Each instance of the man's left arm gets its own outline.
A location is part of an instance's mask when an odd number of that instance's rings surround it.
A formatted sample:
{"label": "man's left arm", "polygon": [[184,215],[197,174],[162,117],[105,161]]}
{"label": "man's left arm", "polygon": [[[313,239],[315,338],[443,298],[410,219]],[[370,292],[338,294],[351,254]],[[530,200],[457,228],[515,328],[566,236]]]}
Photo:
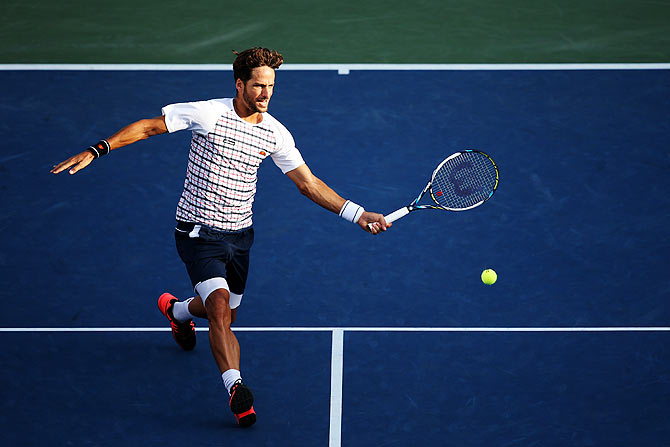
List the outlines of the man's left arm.
{"label": "man's left arm", "polygon": [[[349,206],[356,206],[353,203],[346,200],[339,195],[321,180],[314,175],[306,164],[302,164],[301,166],[286,173],[286,174],[296,185],[301,193],[317,204],[339,215],[343,215]],[[393,225],[386,223],[382,214],[363,211],[356,223],[364,230],[373,234],[377,234]]]}

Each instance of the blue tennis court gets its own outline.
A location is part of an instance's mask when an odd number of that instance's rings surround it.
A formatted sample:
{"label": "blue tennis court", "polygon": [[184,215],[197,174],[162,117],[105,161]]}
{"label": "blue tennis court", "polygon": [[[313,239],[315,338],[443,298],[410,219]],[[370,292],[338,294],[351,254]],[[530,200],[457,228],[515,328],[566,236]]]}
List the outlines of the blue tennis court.
{"label": "blue tennis court", "polygon": [[[668,237],[666,229],[670,162],[670,78],[667,70],[425,70],[280,71],[270,112],[290,129],[310,169],[342,195],[376,211],[388,213],[413,200],[440,159],[460,149],[477,148],[493,155],[501,170],[500,188],[491,201],[470,212],[420,211],[404,218],[385,234],[374,238],[306,200],[270,161],[261,167],[254,217],[256,233],[249,282],[236,324],[242,349],[242,375],[255,392],[259,422],[250,430],[237,430],[203,330],[194,352],[184,353],[175,345],[155,302],[162,291],[190,297],[190,283],[173,244],[174,213],[186,170],[189,133],[160,136],[114,152],[76,176],[49,175],[50,166],[136,119],[154,116],[168,103],[234,95],[231,71],[1,71],[0,125],[4,136],[0,161],[3,206],[0,252],[4,283],[1,339],[2,431],[8,445],[119,445],[220,445],[224,442],[271,446],[372,445],[621,445],[656,446],[670,443],[670,391]],[[497,284],[483,286],[478,275],[488,266],[499,272]]]}

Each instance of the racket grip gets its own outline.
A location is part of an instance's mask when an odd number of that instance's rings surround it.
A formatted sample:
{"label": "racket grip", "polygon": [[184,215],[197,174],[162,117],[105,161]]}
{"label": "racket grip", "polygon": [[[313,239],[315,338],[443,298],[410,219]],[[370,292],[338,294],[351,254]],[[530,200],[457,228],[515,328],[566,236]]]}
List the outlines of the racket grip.
{"label": "racket grip", "polygon": [[409,213],[410,211],[407,207],[403,207],[403,208],[397,210],[387,216],[384,216],[386,223],[391,223],[403,217]]}
{"label": "racket grip", "polygon": [[[387,224],[395,221],[408,214],[410,211],[408,207],[404,207],[402,208],[397,210],[387,216],[383,216]],[[372,223],[368,223],[368,228],[372,228]]]}

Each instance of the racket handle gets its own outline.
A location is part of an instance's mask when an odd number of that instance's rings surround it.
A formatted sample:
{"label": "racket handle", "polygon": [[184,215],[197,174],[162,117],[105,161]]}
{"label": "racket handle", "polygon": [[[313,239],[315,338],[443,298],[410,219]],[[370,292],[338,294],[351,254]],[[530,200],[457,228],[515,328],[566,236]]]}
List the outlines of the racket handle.
{"label": "racket handle", "polygon": [[403,217],[409,213],[410,211],[407,207],[403,207],[403,208],[397,210],[387,216],[384,216],[386,223],[391,223]]}
{"label": "racket handle", "polygon": [[[397,210],[387,216],[383,216],[387,224],[395,221],[403,217],[409,213],[410,211],[408,207],[404,207],[402,208]],[[371,229],[372,224],[370,222],[367,227]]]}

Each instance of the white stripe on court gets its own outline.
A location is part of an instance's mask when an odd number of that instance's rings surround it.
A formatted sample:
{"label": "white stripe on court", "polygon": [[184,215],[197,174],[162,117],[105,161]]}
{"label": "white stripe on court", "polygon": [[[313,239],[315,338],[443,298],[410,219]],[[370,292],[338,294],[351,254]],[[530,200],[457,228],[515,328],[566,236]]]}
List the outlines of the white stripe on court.
{"label": "white stripe on court", "polygon": [[329,447],[341,447],[342,403],[343,372],[344,338],[344,331],[341,329],[335,329],[332,333],[331,368],[331,384],[330,409]]}
{"label": "white stripe on court", "polygon": [[[355,64],[283,64],[279,70],[310,71],[336,71],[340,74],[348,74],[352,71],[365,71],[376,70],[389,71],[416,70],[469,71],[482,70],[489,71],[512,70],[665,70],[670,69],[670,63],[521,63],[479,64]],[[0,64],[0,71],[25,70],[81,71],[232,71],[232,64]]]}
{"label": "white stripe on court", "polygon": [[[233,327],[234,332],[333,332],[337,331],[348,332],[661,332],[670,331],[670,326],[623,326],[621,327]],[[5,327],[0,328],[0,332],[89,332],[162,332],[171,331],[171,327],[32,327]],[[208,331],[208,327],[196,327],[196,331]]]}

